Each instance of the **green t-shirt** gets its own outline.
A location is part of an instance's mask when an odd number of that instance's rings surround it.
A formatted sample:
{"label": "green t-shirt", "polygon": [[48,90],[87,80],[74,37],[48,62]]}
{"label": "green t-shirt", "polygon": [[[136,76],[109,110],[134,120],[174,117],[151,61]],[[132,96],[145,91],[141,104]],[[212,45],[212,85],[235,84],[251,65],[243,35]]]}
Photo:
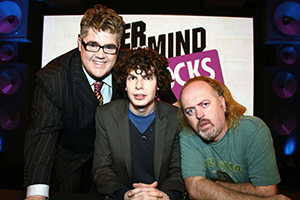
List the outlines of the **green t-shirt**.
{"label": "green t-shirt", "polygon": [[276,162],[276,158],[270,131],[263,121],[256,117],[252,116],[243,116],[240,120],[239,125],[234,129],[229,129],[221,140],[215,143],[206,143],[197,135],[187,129],[182,130],[180,134],[181,156],[182,170],[183,178],[194,176],[202,176],[213,180],[217,180],[238,183],[247,183],[249,182],[256,186],[263,186],[276,184],[280,182],[280,178]]}

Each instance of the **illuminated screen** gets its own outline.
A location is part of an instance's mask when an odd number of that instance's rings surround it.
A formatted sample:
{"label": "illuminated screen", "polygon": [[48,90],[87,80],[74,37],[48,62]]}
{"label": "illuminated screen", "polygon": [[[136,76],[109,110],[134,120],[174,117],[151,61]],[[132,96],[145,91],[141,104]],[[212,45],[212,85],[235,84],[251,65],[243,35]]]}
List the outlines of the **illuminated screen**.
{"label": "illuminated screen", "polygon": [[[175,82],[172,85],[172,89],[177,99],[183,85],[189,78],[201,75],[209,76],[218,80],[226,84],[232,93],[235,100],[247,107],[247,114],[253,114],[254,84],[254,64],[253,22],[253,18],[237,17],[186,16],[174,15],[121,15],[126,23],[125,34],[122,43],[122,48],[131,48],[144,45],[157,50],[169,59],[169,69]],[[80,22],[82,15],[62,15],[58,16],[44,16],[43,44],[42,57],[42,67],[56,57],[72,49],[77,47],[77,37],[80,31]]]}

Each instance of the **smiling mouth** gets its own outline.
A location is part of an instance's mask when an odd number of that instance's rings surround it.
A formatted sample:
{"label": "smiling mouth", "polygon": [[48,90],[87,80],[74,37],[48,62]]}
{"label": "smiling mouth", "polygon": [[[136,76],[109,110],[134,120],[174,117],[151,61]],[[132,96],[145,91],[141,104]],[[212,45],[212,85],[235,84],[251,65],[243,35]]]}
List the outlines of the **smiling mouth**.
{"label": "smiling mouth", "polygon": [[92,62],[98,65],[102,65],[107,63],[107,61],[101,60],[92,60]]}

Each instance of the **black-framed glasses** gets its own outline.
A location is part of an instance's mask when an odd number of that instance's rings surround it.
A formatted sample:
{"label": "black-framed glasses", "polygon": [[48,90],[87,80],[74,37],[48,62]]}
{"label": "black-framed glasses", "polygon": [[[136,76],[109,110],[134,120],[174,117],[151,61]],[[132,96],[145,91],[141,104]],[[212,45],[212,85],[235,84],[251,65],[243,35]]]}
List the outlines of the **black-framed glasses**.
{"label": "black-framed glasses", "polygon": [[94,42],[89,43],[85,43],[81,38],[81,42],[85,49],[87,51],[96,53],[97,52],[102,48],[105,54],[116,54],[118,51],[118,47],[114,45],[106,45],[102,46]]}

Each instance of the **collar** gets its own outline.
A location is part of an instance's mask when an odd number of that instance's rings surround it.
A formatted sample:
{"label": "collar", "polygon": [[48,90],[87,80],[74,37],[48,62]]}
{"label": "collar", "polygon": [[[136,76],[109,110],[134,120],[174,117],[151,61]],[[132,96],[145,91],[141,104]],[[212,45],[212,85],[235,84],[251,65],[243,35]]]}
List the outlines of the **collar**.
{"label": "collar", "polygon": [[[105,77],[102,81],[107,85],[110,87],[112,87],[112,74],[109,74],[109,75]],[[96,80],[93,79],[87,72],[83,66],[82,67],[83,71],[87,78],[90,85],[92,86],[95,82]]]}

